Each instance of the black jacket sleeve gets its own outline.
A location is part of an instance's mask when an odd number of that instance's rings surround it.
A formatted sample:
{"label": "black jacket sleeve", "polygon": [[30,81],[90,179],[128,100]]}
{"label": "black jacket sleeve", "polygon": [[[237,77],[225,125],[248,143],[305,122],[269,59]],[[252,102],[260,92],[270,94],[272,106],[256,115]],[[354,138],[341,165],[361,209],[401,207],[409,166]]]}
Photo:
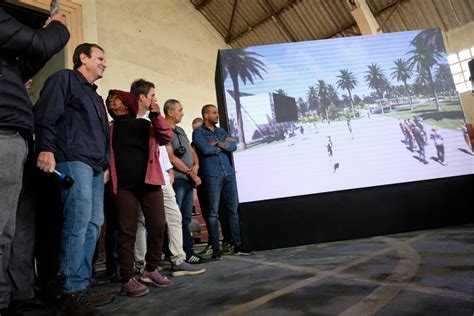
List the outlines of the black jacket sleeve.
{"label": "black jacket sleeve", "polygon": [[38,72],[50,58],[60,51],[68,42],[70,34],[66,27],[61,23],[57,21],[53,21],[46,27],[38,30],[34,30],[17,21],[2,9],[0,7],[0,55],[12,58],[18,58],[20,71],[22,75],[22,79],[26,81]]}
{"label": "black jacket sleeve", "polygon": [[68,85],[69,81],[68,76],[69,74],[67,70],[62,70],[50,76],[46,81],[41,92],[40,96],[33,109],[35,121],[35,129],[36,141],[35,145],[38,152],[44,151],[56,153],[57,128],[56,130],[57,123],[62,117],[64,113],[64,109],[67,102]]}

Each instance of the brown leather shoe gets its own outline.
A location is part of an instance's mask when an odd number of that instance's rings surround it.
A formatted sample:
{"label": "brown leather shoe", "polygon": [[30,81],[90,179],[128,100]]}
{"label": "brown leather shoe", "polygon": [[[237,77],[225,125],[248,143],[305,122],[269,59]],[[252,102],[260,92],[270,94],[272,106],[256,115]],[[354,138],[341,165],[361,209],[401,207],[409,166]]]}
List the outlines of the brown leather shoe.
{"label": "brown leather shoe", "polygon": [[90,303],[96,307],[100,307],[111,303],[114,301],[115,297],[113,294],[109,293],[103,293],[95,291],[89,288],[86,291]]}
{"label": "brown leather shoe", "polygon": [[71,294],[62,294],[61,301],[59,306],[58,315],[77,316],[100,316],[104,315],[89,301],[87,291],[82,291]]}

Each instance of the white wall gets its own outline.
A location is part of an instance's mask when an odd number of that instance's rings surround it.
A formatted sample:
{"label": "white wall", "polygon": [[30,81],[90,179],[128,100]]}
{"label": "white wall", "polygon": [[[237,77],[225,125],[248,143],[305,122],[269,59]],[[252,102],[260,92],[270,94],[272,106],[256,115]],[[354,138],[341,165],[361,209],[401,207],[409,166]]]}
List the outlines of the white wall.
{"label": "white wall", "polygon": [[84,41],[96,42],[105,49],[108,66],[103,79],[98,82],[100,94],[105,98],[109,89],[129,90],[130,84],[134,79],[143,78],[155,83],[160,106],[169,98],[179,99],[183,105],[185,114],[181,125],[190,137],[192,120],[200,114],[201,107],[208,103],[216,104],[214,77],[218,49],[228,47],[222,38],[188,0],[143,0],[139,1],[121,0],[75,0],[83,6],[84,22]]}

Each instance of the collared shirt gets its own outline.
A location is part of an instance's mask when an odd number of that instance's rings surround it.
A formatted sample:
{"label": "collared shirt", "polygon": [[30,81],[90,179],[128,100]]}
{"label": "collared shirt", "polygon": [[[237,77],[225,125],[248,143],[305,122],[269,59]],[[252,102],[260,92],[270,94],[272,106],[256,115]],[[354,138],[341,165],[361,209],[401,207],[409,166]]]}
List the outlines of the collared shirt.
{"label": "collared shirt", "polygon": [[169,171],[170,169],[172,173],[173,171],[173,166],[170,161],[167,151],[166,146],[161,146],[159,147],[160,155],[160,163],[165,181],[165,185],[170,185],[170,180]]}
{"label": "collared shirt", "polygon": [[[221,128],[218,127],[213,131],[203,125],[194,130],[192,138],[195,149],[198,156],[200,165],[199,172],[199,176],[226,176],[235,174],[235,170],[231,163],[231,153],[237,149],[235,141],[226,142],[223,140],[230,136],[227,132]],[[217,147],[209,144],[210,141],[224,142],[226,150],[224,151]]]}
{"label": "collared shirt", "polygon": [[37,151],[53,152],[57,162],[80,161],[90,165],[96,172],[108,167],[108,138],[109,133],[108,120],[103,100],[96,92],[97,86],[88,82],[80,72],[71,70],[61,70],[50,76],[45,83],[39,99],[34,107],[36,144]]}
{"label": "collared shirt", "polygon": [[[170,146],[174,152],[177,148],[181,146],[185,149],[184,153],[181,157],[175,154],[188,168],[192,167],[195,163],[190,142],[184,130],[181,127],[177,126],[173,129],[173,137],[171,141],[167,146]],[[189,176],[178,169],[174,167],[174,173],[175,179],[182,179],[189,180]]]}

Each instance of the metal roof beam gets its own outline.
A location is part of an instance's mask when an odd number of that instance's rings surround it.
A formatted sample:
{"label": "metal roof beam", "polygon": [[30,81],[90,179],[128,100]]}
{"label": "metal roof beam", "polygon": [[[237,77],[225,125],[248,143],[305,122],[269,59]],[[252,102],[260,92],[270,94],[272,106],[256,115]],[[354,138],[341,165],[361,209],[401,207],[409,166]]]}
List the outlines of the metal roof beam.
{"label": "metal roof beam", "polygon": [[289,0],[285,5],[280,8],[275,10],[256,22],[248,27],[247,29],[235,35],[228,39],[228,43],[230,43],[236,39],[240,37],[266,21],[274,16],[276,16],[291,6],[299,0]]}
{"label": "metal roof beam", "polygon": [[232,27],[234,19],[237,6],[238,2],[238,0],[234,0],[234,2],[231,17],[228,28],[227,35],[225,39],[226,43],[229,43],[229,38],[230,40],[231,36]]}

